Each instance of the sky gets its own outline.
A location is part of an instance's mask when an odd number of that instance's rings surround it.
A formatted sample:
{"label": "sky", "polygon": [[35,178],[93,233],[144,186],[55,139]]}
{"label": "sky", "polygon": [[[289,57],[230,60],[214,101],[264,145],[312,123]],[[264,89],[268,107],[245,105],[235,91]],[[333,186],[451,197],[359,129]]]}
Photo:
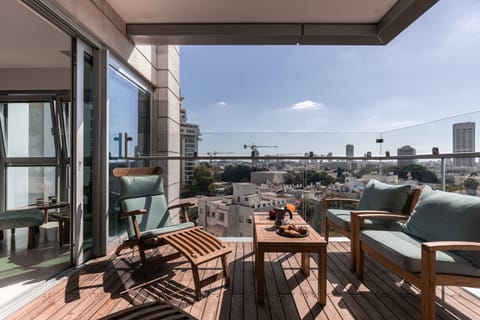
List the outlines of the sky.
{"label": "sky", "polygon": [[[182,46],[180,51],[181,71],[181,90],[187,112],[188,122],[198,124],[202,133],[200,155],[210,151],[242,153],[244,143],[278,147],[261,149],[261,154],[299,154],[310,151],[320,155],[329,152],[340,155],[345,155],[345,143],[355,144],[355,155],[369,151],[380,153],[380,146],[396,155],[396,148],[408,144],[417,149],[417,153],[428,153],[436,145],[441,151],[452,152],[451,125],[460,121],[477,121],[480,111],[480,0],[441,0],[387,45],[382,46]],[[385,145],[375,145],[375,139],[380,136],[384,137]],[[438,120],[461,115],[453,119]]]}

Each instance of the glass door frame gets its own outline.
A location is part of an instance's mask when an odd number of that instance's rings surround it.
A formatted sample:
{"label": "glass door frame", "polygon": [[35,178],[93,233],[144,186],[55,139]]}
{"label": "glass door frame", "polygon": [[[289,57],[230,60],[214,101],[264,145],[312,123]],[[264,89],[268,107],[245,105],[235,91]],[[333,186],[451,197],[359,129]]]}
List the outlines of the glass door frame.
{"label": "glass door frame", "polygon": [[[106,182],[104,166],[106,162],[105,149],[103,141],[105,141],[102,126],[104,122],[106,70],[105,70],[106,51],[93,48],[78,38],[72,38],[72,45],[72,71],[72,102],[71,129],[72,169],[70,178],[72,189],[72,260],[75,265],[79,265],[94,257],[106,254],[106,222],[104,218],[106,210]],[[91,190],[92,196],[90,200],[92,207],[92,248],[84,252],[84,239],[83,235],[84,229],[84,127],[84,59],[85,53],[93,58],[93,96],[92,131],[93,143],[91,147],[92,159],[92,186]]]}

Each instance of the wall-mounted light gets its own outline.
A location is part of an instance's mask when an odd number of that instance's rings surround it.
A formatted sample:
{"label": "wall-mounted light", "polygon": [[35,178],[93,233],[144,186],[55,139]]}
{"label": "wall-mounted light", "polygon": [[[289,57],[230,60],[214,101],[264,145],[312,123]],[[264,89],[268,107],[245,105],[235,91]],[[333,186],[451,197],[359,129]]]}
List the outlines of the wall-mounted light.
{"label": "wall-mounted light", "polygon": [[390,152],[388,151],[385,152],[385,157],[388,158],[390,157]]}
{"label": "wall-mounted light", "polygon": [[432,155],[439,155],[439,148],[437,147],[433,147],[432,150]]}
{"label": "wall-mounted light", "polygon": [[371,157],[371,153],[369,150],[366,155],[367,159],[370,159]]}

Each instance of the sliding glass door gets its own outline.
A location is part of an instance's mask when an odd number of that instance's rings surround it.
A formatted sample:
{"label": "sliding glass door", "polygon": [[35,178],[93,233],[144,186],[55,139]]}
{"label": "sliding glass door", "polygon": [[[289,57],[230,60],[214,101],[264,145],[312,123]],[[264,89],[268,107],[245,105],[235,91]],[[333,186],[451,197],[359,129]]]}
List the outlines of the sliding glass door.
{"label": "sliding glass door", "polygon": [[95,104],[94,91],[96,89],[95,82],[93,50],[83,42],[77,39],[75,42],[75,50],[76,54],[75,58],[74,79],[74,109],[73,118],[74,132],[73,130],[74,153],[72,165],[73,170],[72,179],[74,187],[72,206],[73,208],[73,234],[74,238],[73,257],[75,264],[80,264],[89,259],[92,254],[93,238],[92,232],[93,210],[93,167],[92,154],[94,149],[93,132],[93,125],[94,121],[93,116]]}

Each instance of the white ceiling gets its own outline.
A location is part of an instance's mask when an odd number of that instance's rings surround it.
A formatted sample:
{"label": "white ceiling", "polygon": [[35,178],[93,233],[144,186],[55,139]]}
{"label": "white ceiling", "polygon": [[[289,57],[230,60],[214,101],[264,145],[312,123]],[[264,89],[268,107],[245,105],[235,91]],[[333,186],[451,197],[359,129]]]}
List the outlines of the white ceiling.
{"label": "white ceiling", "polygon": [[69,52],[70,48],[70,37],[35,14],[29,9],[16,0],[1,0],[0,21],[0,42],[1,46],[0,55],[0,68],[48,68],[69,67],[70,63],[70,58],[60,51]]}
{"label": "white ceiling", "polygon": [[399,0],[161,0],[137,0],[133,2],[129,0],[106,0],[122,18],[127,23],[377,23]]}

